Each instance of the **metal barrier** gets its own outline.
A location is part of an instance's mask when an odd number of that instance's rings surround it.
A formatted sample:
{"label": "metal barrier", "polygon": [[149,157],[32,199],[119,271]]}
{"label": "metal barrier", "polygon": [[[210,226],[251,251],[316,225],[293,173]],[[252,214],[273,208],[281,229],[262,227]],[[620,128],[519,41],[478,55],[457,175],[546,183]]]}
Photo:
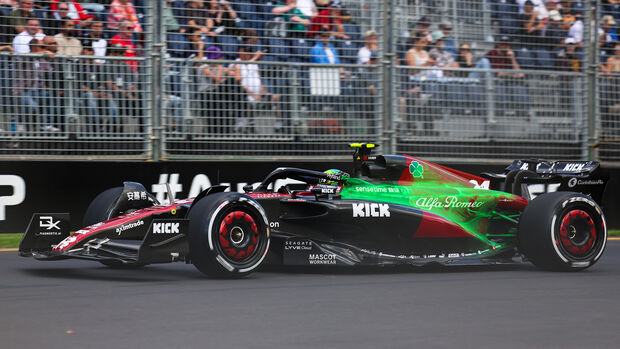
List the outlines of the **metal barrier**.
{"label": "metal barrier", "polygon": [[[31,13],[39,17],[41,31],[63,42],[67,21],[60,8],[67,5],[77,31],[83,35],[82,48],[94,47],[93,55],[50,55],[53,47],[42,41],[43,48],[29,53],[0,52],[0,158],[40,158],[46,157],[152,159],[343,158],[350,153],[342,144],[353,141],[370,141],[382,144],[385,152],[408,153],[438,160],[503,162],[516,157],[544,157],[556,159],[596,159],[608,163],[620,163],[620,138],[618,134],[618,45],[611,41],[618,27],[613,10],[597,1],[554,2],[550,1],[459,0],[415,1],[403,0],[315,1],[114,1],[108,5],[68,1],[40,1]],[[37,23],[15,20],[15,10],[2,7],[1,41],[22,51],[24,36]],[[42,90],[25,89],[42,64],[54,71],[45,77],[51,84]],[[598,50],[593,47],[591,28],[596,28]],[[101,52],[100,38],[107,38],[107,52]],[[123,49],[119,57],[109,57],[113,51]],[[584,10],[597,4],[598,13]],[[21,24],[23,32],[14,32]]]}

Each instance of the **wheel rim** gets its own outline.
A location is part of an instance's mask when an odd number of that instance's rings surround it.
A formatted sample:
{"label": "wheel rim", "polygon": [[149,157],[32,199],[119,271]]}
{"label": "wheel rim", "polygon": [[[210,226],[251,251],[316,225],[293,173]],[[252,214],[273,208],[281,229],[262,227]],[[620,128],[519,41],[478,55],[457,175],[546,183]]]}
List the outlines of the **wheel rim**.
{"label": "wheel rim", "polygon": [[583,210],[578,209],[574,209],[565,214],[560,224],[559,235],[556,242],[568,256],[577,259],[584,259],[589,257],[595,250],[598,235],[595,223],[590,214]]}
{"label": "wheel rim", "polygon": [[225,256],[235,263],[243,263],[252,259],[256,255],[257,247],[261,240],[261,235],[257,224],[253,216],[245,211],[235,210],[226,214],[219,227],[219,236],[218,241],[221,249]]}

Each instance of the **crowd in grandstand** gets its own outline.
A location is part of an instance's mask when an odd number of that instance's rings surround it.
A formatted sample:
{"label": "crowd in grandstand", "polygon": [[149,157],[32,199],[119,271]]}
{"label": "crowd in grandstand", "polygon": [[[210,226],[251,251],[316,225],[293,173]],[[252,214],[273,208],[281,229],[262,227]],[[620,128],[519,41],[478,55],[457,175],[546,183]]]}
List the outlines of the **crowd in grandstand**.
{"label": "crowd in grandstand", "polygon": [[[279,115],[281,96],[276,87],[265,84],[260,67],[255,62],[287,62],[361,65],[359,69],[339,68],[340,80],[349,81],[353,73],[365,77],[363,91],[370,96],[378,89],[376,78],[367,76],[373,70],[362,65],[376,64],[379,53],[378,33],[372,29],[361,33],[359,19],[352,18],[344,0],[288,0],[272,1],[250,0],[167,0],[162,12],[161,24],[164,29],[167,55],[174,58],[189,58],[203,62],[195,63],[199,111],[203,116],[210,111],[233,113],[224,110],[227,103],[238,103],[238,109],[250,110],[265,102]],[[141,89],[137,73],[141,68],[136,57],[144,57],[146,40],[155,40],[149,27],[150,2],[141,0],[62,1],[1,0],[0,50],[18,54],[42,53],[35,58],[21,58],[14,62],[12,96],[21,96],[19,103],[23,115],[47,115],[40,128],[45,131],[57,132],[63,120],[58,120],[62,94],[63,70],[58,64],[57,55],[87,55],[97,59],[81,59],[80,82],[81,111],[95,126],[105,117],[111,120],[123,115],[137,116],[142,112],[137,94]],[[401,104],[404,109],[409,98],[418,98],[422,89],[415,83],[422,76],[438,77],[445,76],[477,78],[483,76],[479,70],[452,70],[459,68],[497,69],[497,77],[524,78],[523,69],[552,69],[576,72],[584,72],[585,38],[584,18],[589,10],[583,0],[488,0],[495,34],[493,48],[483,55],[472,54],[472,42],[458,41],[453,34],[455,19],[434,22],[426,15],[415,20],[415,26],[405,38],[398,39],[397,63],[406,68]],[[618,41],[618,24],[620,20],[620,0],[603,0],[603,7],[597,10],[600,26],[596,31],[601,73],[620,74],[620,47]],[[181,107],[173,86],[163,98],[174,115]],[[237,128],[246,129],[250,121],[228,113],[226,119],[235,120]],[[20,131],[32,123],[22,119],[14,126]],[[226,64],[218,63],[224,59],[241,63]],[[283,121],[278,118],[275,127],[280,129]],[[124,57],[125,61],[105,57]]]}

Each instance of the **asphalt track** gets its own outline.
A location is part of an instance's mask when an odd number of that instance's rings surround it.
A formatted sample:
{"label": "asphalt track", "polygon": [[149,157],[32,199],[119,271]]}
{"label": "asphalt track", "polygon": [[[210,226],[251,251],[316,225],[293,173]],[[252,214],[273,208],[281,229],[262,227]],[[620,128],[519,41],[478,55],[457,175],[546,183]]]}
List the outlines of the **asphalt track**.
{"label": "asphalt track", "polygon": [[540,271],[530,265],[422,270],[380,268],[357,271],[348,269],[336,271],[305,269],[268,269],[241,280],[216,280],[205,278],[192,265],[176,264],[151,266],[138,270],[115,270],[87,261],[41,262],[16,256],[16,252],[0,252],[0,348],[407,348],[437,347],[496,348],[620,348],[620,241],[610,241],[602,258],[592,269],[577,273],[553,273]]}

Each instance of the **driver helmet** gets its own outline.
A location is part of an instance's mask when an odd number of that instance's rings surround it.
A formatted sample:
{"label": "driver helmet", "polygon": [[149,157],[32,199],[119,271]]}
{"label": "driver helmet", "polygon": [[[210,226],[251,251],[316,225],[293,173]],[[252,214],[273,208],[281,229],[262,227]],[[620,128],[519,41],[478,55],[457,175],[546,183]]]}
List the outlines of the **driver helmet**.
{"label": "driver helmet", "polygon": [[[344,179],[346,178],[350,178],[349,174],[341,170],[337,169],[330,169],[326,171],[323,172],[327,174],[332,174],[336,176],[339,176]],[[337,186],[342,187],[342,185],[336,180],[324,179],[320,179],[318,183],[322,185]]]}

